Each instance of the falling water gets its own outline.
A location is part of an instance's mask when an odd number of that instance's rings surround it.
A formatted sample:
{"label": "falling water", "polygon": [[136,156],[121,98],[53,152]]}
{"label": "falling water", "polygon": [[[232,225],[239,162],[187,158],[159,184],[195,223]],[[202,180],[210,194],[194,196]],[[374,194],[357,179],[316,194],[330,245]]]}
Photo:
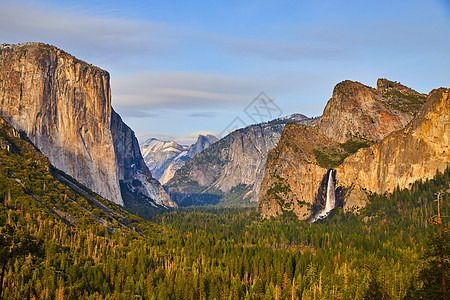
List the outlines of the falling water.
{"label": "falling water", "polygon": [[325,208],[323,212],[327,214],[335,207],[335,188],[333,178],[333,170],[330,170],[328,179],[327,188],[327,195],[326,204]]}
{"label": "falling water", "polygon": [[325,208],[321,211],[313,218],[312,222],[325,218],[329,213],[331,210],[335,208],[335,187],[333,177],[333,172],[332,168],[329,172],[329,174],[327,184],[327,188],[326,201]]}

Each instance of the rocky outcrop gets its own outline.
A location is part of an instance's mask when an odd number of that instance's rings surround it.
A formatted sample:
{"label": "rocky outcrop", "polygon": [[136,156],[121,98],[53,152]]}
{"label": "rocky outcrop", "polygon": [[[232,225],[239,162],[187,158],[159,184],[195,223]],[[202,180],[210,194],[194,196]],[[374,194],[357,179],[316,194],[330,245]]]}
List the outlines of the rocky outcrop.
{"label": "rocky outcrop", "polygon": [[371,192],[380,193],[391,192],[395,187],[408,188],[410,184],[420,179],[424,180],[435,176],[437,170],[442,171],[450,165],[450,110],[449,89],[442,88],[432,91],[429,95],[425,104],[411,123],[403,129],[392,133],[379,143],[367,148],[361,149],[356,153],[346,159],[342,165],[338,167],[336,177],[339,185],[357,190],[363,188]]}
{"label": "rocky outcrop", "polygon": [[[124,205],[119,184],[120,180],[128,181],[134,179],[144,181],[143,185],[158,190],[160,198],[152,198],[158,202],[168,199],[158,182],[145,183],[144,178],[151,180],[148,170],[139,160],[140,152],[133,133],[112,110],[109,74],[105,71],[81,61],[59,49],[44,44],[31,43],[19,45],[0,45],[0,115],[18,130],[23,130],[40,151],[49,158],[50,162],[57,168],[68,174],[98,194],[120,205]],[[128,164],[136,161],[133,171]]]}
{"label": "rocky outcrop", "polygon": [[[124,123],[119,115],[112,109],[111,124],[111,129],[117,164],[119,181],[127,186],[128,190],[138,194],[141,194],[155,200],[158,204],[170,207],[176,207],[176,203],[173,202],[161,186],[161,185],[152,175],[145,163],[140,151],[139,143],[133,131]],[[140,184],[136,184],[136,180],[140,182]]]}
{"label": "rocky outcrop", "polygon": [[207,148],[212,144],[218,141],[218,138],[212,135],[208,135],[204,136],[205,135],[199,135],[196,142],[190,146],[189,150],[187,155],[191,158],[193,158],[193,157]]}
{"label": "rocky outcrop", "polygon": [[284,129],[278,144],[274,149],[270,151],[267,160],[266,169],[261,186],[258,204],[258,210],[263,218],[275,217],[283,213],[283,211],[292,211],[301,219],[307,219],[311,214],[311,209],[322,181],[327,172],[327,168],[319,165],[314,150],[321,148],[332,149],[336,151],[340,151],[337,143],[326,136],[317,132],[313,127],[309,127],[296,124],[288,124]]}
{"label": "rocky outcrop", "polygon": [[417,113],[423,104],[426,96],[417,92],[398,83],[383,79],[378,79],[377,84],[377,89],[366,86],[360,83],[346,80],[336,85],[334,89],[332,98],[328,102],[321,118],[316,127],[319,132],[339,142],[345,142],[355,137],[363,138],[368,140],[379,141],[392,132],[401,129],[408,124]]}
{"label": "rocky outcrop", "polygon": [[297,114],[289,117],[275,120],[271,122],[254,125],[234,131],[195,156],[176,172],[174,177],[166,184],[171,195],[176,194],[178,201],[183,201],[183,196],[189,197],[191,202],[195,202],[196,195],[204,201],[206,195],[211,194],[211,198],[217,201],[215,195],[223,196],[222,200],[225,204],[231,202],[238,205],[245,203],[257,201],[260,187],[264,174],[266,160],[269,150],[275,147],[286,124],[291,122],[308,124],[312,120],[302,115]]}
{"label": "rocky outcrop", "polygon": [[20,137],[20,133],[14,128],[7,123],[1,116],[0,118],[0,148],[9,152],[13,152],[14,146],[9,140],[10,137],[14,138],[18,138]]}
{"label": "rocky outcrop", "polygon": [[[442,171],[450,164],[449,135],[450,131],[448,89],[433,90],[424,101],[421,95],[397,83],[380,79],[377,90],[352,82],[342,82],[336,87],[332,98],[325,109],[324,115],[315,128],[305,128],[293,125],[286,126],[278,145],[269,155],[264,179],[261,188],[258,208],[263,217],[277,216],[284,211],[293,211],[301,219],[307,219],[315,209],[320,208],[323,203],[320,193],[327,170],[334,169],[337,186],[336,194],[339,204],[350,210],[364,206],[367,201],[367,191],[378,193],[391,192],[395,187],[406,188],[416,180],[434,177],[437,170]],[[368,123],[366,116],[386,115],[397,116],[386,123],[379,117]],[[396,131],[392,131],[413,117],[412,121]],[[368,140],[382,140],[371,145]],[[392,106],[397,106],[401,110],[392,110]],[[391,97],[387,94],[396,95]]]}

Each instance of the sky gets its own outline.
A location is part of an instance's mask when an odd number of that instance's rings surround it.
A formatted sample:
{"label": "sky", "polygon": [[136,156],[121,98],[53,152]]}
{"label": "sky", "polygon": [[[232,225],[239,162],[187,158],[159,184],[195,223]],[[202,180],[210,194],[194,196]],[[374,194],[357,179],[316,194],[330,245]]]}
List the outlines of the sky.
{"label": "sky", "polygon": [[108,71],[111,75],[112,105],[141,140],[152,137],[187,144],[193,143],[198,134],[212,134],[221,137],[237,126],[249,125],[261,121],[251,111],[255,109],[261,112],[260,97],[273,107],[263,115],[266,119],[298,113],[311,117],[321,115],[335,85],[344,80],[353,80],[375,87],[378,78],[387,78],[401,83],[423,93],[428,93],[434,88],[450,86],[450,0],[396,1],[292,1],[284,0],[234,1],[118,1],[78,0],[6,1],[0,0],[0,43],[42,42],[54,45],[79,58]]}

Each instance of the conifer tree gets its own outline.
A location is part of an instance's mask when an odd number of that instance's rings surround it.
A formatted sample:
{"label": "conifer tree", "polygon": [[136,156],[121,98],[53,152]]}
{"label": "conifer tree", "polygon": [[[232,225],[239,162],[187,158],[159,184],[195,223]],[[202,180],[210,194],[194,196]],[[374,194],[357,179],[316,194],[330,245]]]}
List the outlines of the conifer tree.
{"label": "conifer tree", "polygon": [[17,258],[23,257],[29,254],[37,254],[41,252],[40,250],[42,242],[38,241],[34,239],[29,235],[18,231],[14,226],[10,224],[6,224],[5,226],[0,228],[0,265],[1,269],[0,278],[0,299],[2,299],[3,285],[4,276],[9,264],[13,262]]}

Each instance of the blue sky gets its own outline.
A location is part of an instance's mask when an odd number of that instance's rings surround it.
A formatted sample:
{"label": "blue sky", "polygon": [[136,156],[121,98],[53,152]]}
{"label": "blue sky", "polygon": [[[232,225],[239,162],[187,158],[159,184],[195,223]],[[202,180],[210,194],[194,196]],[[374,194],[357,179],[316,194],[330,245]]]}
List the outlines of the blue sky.
{"label": "blue sky", "polygon": [[424,93],[441,86],[450,87],[450,3],[444,0],[410,1],[226,1],[14,1],[0,1],[0,43],[15,43],[38,41],[52,44],[88,62],[111,72],[112,103],[114,107],[140,138],[153,137],[175,140],[182,143],[191,143],[199,133],[212,133],[218,135],[237,117],[245,124],[254,123],[243,111],[260,92],[264,91],[285,114],[302,113],[308,116],[319,116],[331,95],[334,85],[343,80],[355,80],[371,86],[381,77],[397,81]]}

